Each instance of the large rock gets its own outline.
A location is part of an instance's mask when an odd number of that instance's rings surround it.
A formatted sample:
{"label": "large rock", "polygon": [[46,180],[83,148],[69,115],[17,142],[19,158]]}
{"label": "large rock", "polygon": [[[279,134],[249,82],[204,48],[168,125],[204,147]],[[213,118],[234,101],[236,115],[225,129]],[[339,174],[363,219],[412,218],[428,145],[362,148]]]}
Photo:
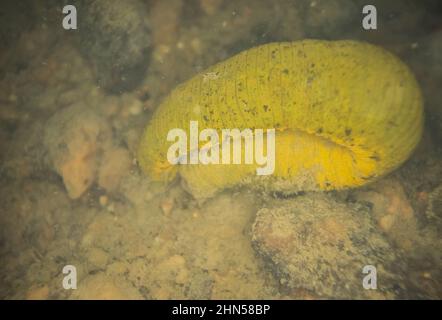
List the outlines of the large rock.
{"label": "large rock", "polygon": [[[402,269],[398,267],[398,258],[389,243],[376,229],[366,210],[337,202],[327,195],[317,194],[310,194],[292,199],[276,202],[258,211],[253,227],[253,244],[258,254],[262,256],[283,287],[291,293],[302,291],[306,291],[319,298],[340,298],[344,299],[357,298],[397,298],[402,296],[403,288]],[[377,268],[377,290],[368,290],[363,288],[363,267],[370,264]]]}
{"label": "large rock", "polygon": [[149,25],[147,17],[148,11],[144,2],[137,0],[128,0],[124,1],[114,0],[107,0],[85,1],[79,0],[77,5],[79,40],[80,49],[96,69],[99,85],[112,92],[120,92],[133,89],[142,81],[148,66],[151,48],[151,39]]}
{"label": "large rock", "polygon": [[78,198],[95,182],[99,163],[99,152],[111,144],[111,130],[109,125],[104,118],[101,117],[81,104],[75,104],[58,112],[52,117],[49,120],[46,127],[44,141],[47,148],[51,164],[57,173],[62,177],[65,186],[70,198],[74,199]]}

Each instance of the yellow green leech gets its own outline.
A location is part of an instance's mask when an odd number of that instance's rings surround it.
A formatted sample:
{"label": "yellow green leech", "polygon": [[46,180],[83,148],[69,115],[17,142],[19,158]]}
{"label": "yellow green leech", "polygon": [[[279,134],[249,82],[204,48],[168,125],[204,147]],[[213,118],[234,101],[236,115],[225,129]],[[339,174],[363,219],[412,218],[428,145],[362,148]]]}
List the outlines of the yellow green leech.
{"label": "yellow green leech", "polygon": [[[272,43],[246,50],[202,72],[175,88],[158,108],[144,132],[138,151],[139,165],[151,179],[168,182],[179,173],[194,196],[198,198],[208,197],[219,190],[243,183],[249,183],[267,190],[299,191],[340,189],[361,186],[395,169],[407,159],[419,141],[422,133],[423,119],[422,99],[418,84],[407,66],[396,57],[380,47],[357,41],[337,41],[306,40],[298,42]],[[219,130],[226,128],[276,128],[276,158],[275,173],[271,176],[256,176],[254,165],[171,165],[167,160],[167,151],[171,143],[166,140],[169,129],[178,128],[188,131],[190,120],[198,121],[200,129],[213,128]]]}

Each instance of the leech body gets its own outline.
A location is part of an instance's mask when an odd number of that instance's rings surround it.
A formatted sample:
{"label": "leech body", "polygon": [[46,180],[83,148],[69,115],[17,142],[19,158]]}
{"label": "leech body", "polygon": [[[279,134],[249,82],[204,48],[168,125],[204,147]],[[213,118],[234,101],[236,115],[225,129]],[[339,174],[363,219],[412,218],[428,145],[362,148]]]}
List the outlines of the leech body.
{"label": "leech body", "polygon": [[[222,189],[245,183],[268,190],[298,191],[343,189],[361,186],[395,169],[407,159],[420,140],[423,124],[423,110],[420,89],[408,67],[392,54],[377,46],[355,41],[337,41],[306,40],[298,42],[272,43],[249,49],[213,66],[180,85],[170,93],[156,111],[145,130],[139,146],[138,160],[143,171],[154,180],[169,181],[179,173],[192,194],[198,198],[208,197]],[[167,160],[167,151],[170,144],[166,139],[169,130],[176,128],[189,129],[190,120],[198,121],[200,128],[213,128],[220,132],[223,128],[276,128],[275,172],[270,176],[256,176],[256,165],[171,165]]]}

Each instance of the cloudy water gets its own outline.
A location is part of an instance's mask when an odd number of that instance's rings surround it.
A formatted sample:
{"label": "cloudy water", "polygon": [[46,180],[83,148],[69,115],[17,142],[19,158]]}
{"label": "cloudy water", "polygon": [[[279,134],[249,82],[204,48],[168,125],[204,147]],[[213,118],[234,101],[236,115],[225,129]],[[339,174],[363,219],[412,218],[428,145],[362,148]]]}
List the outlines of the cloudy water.
{"label": "cloudy water", "polygon": [[27,1],[1,1],[0,18],[0,299],[438,299],[442,298],[442,10],[439,1],[289,0],[164,0]]}

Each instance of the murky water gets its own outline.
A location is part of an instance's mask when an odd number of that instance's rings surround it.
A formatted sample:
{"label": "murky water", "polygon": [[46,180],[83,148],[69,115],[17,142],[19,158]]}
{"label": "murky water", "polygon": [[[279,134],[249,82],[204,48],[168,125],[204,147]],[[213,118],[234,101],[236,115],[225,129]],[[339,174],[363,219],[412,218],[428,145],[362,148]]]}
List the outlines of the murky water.
{"label": "murky water", "polygon": [[[7,299],[276,299],[356,298],[360,299],[441,298],[442,144],[442,10],[438,1],[376,1],[363,13],[365,1],[327,0],[228,1],[216,0],[175,0],[79,1],[66,3],[75,6],[66,9],[57,1],[7,1],[1,6],[0,95],[0,298]],[[308,192],[271,192],[247,185],[222,188],[205,199],[199,199],[182,177],[167,183],[157,182],[140,170],[137,151],[142,131],[165,97],[179,84],[214,64],[252,47],[272,42],[297,41],[310,38],[328,40],[359,40],[378,45],[400,57],[416,77],[424,98],[425,120],[423,136],[418,146],[405,163],[389,174],[367,185],[338,191]],[[218,74],[206,73],[205,81],[217,80]],[[337,178],[344,175],[342,169],[335,169]],[[211,185],[208,176],[200,185]],[[252,114],[243,121],[254,121]]]}

